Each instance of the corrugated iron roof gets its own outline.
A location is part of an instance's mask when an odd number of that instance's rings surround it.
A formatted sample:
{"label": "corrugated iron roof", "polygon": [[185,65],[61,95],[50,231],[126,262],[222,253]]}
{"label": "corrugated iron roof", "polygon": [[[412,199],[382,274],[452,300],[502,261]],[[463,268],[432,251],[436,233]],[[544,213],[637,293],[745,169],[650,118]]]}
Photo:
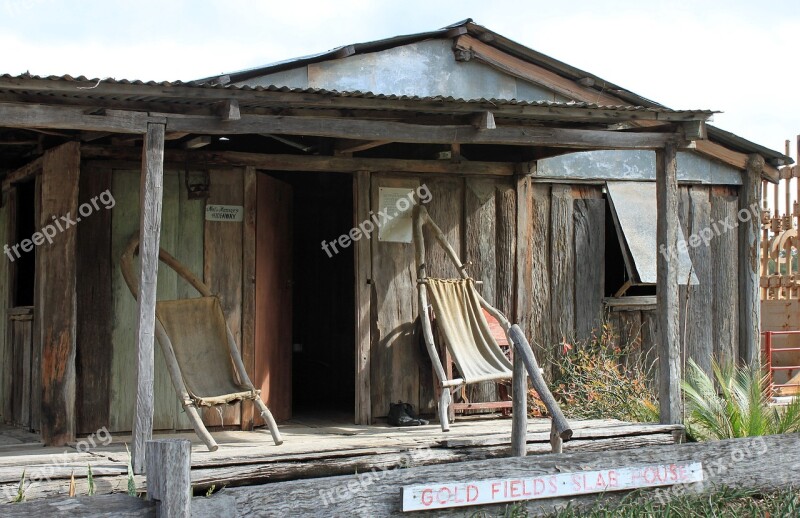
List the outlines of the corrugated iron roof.
{"label": "corrugated iron roof", "polygon": [[[449,37],[455,30],[461,30],[515,57],[536,64],[561,76],[575,81],[590,79],[604,91],[619,98],[633,106],[652,108],[666,108],[662,105],[593,74],[577,68],[525,46],[474,22],[470,17],[461,21],[437,30],[342,46],[328,51],[298,58],[286,60],[262,66],[196,80],[200,83],[218,80],[224,77],[232,82],[243,81],[250,78],[327,60],[343,57],[342,52],[346,55],[374,52],[402,45],[433,38]],[[709,138],[730,148],[745,153],[759,153],[775,165],[795,163],[793,159],[780,152],[773,150],[711,125],[707,125]]]}
{"label": "corrugated iron roof", "polygon": [[[627,105],[602,105],[594,103],[570,101],[562,102],[541,100],[535,101],[512,99],[485,98],[467,99],[448,96],[414,96],[355,91],[341,91],[316,88],[293,88],[275,85],[263,86],[243,86],[177,81],[148,81],[108,78],[103,79],[69,75],[55,76],[39,76],[28,74],[17,75],[4,74],[0,76],[0,92],[24,92],[30,90],[23,85],[14,85],[13,80],[27,80],[50,81],[57,83],[79,83],[73,92],[75,97],[102,99],[104,91],[103,86],[110,85],[127,85],[147,87],[209,89],[233,91],[278,92],[324,96],[390,100],[396,101],[487,104],[497,106],[531,106],[551,108],[565,108],[656,113],[711,115],[719,112],[707,109],[689,110],[676,110],[664,107],[654,107]],[[151,101],[160,96],[147,96]],[[11,81],[11,84],[4,84],[4,80]],[[141,97],[130,95],[131,99]]]}

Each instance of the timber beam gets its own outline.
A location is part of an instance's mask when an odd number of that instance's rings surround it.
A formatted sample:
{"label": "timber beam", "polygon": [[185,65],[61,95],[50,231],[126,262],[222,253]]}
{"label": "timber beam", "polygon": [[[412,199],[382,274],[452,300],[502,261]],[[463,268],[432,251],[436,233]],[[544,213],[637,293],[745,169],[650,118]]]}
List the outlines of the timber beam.
{"label": "timber beam", "polygon": [[0,120],[3,127],[33,129],[38,128],[75,130],[118,133],[133,133],[144,134],[147,130],[147,122],[157,122],[146,113],[141,112],[118,110],[103,110],[101,114],[86,114],[86,107],[75,107],[53,106],[38,104],[22,104],[0,103]]}
{"label": "timber beam", "polygon": [[13,171],[6,175],[2,182],[2,191],[8,191],[15,184],[29,179],[42,172],[43,164],[43,157],[38,157],[27,164]]}
{"label": "timber beam", "polygon": [[182,116],[115,110],[103,110],[99,113],[87,113],[84,108],[21,104],[0,103],[0,119],[7,128],[48,128],[121,133],[145,134],[149,123],[165,124],[168,132],[229,135],[236,134],[256,134],[299,135],[372,141],[442,144],[479,144],[541,146],[577,149],[661,149],[668,141],[683,147],[690,146],[680,132],[657,133],[653,132],[621,132],[601,130],[520,126],[501,126],[489,131],[482,131],[471,125],[428,125],[361,119],[241,114],[239,119],[222,120],[218,117],[198,116]]}
{"label": "timber beam", "polygon": [[[464,161],[457,163],[440,160],[421,160],[382,158],[367,158],[328,156],[313,156],[278,154],[265,154],[230,151],[192,151],[169,149],[165,151],[165,162],[171,166],[184,168],[186,164],[206,167],[254,167],[258,169],[289,171],[353,172],[359,171],[413,173],[513,176],[518,165],[510,162],[496,162]],[[119,161],[138,163],[141,158],[141,152],[137,147],[113,146],[87,146],[82,147],[82,156],[88,160]]]}
{"label": "timber beam", "polygon": [[389,141],[381,140],[363,141],[347,140],[337,141],[334,147],[336,155],[344,155],[374,148],[392,143]]}
{"label": "timber beam", "polygon": [[491,131],[482,131],[471,125],[426,125],[361,119],[285,116],[243,114],[239,121],[221,121],[215,117],[167,117],[167,131],[224,135],[265,133],[353,139],[372,141],[376,140],[420,144],[474,144],[540,146],[577,149],[661,149],[669,142],[681,147],[689,147],[690,143],[684,140],[680,132],[657,133],[653,132],[621,132],[602,130],[521,126],[500,126]]}

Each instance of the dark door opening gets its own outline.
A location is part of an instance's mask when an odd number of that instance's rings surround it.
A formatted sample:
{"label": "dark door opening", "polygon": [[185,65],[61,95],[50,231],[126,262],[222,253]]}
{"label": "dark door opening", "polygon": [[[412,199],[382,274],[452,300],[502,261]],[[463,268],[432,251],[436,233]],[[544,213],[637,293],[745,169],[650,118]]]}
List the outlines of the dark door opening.
{"label": "dark door opening", "polygon": [[310,414],[353,418],[354,414],[355,388],[354,254],[353,246],[323,249],[322,242],[329,243],[348,233],[353,225],[353,180],[350,174],[324,173],[274,173],[275,177],[292,185],[292,245],[293,251],[292,270],[292,414],[296,416]]}
{"label": "dark door opening", "polygon": [[36,194],[35,181],[17,184],[16,191],[16,227],[13,231],[16,245],[13,249],[12,256],[14,258],[12,271],[14,276],[12,297],[14,307],[34,306],[34,286],[35,280],[36,246],[29,247],[27,251],[19,244],[25,240],[29,240],[36,231]]}

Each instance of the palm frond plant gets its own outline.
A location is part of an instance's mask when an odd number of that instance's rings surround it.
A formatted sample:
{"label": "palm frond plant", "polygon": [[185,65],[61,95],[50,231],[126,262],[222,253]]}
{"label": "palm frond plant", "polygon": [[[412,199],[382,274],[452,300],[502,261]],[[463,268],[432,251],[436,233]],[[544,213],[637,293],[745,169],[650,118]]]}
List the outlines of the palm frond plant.
{"label": "palm frond plant", "polygon": [[721,365],[712,360],[712,373],[711,377],[690,358],[686,379],[681,383],[686,402],[686,422],[688,435],[695,440],[714,440],[796,432],[800,431],[800,399],[796,399],[785,407],[770,406],[766,392],[767,380],[759,370],[747,367],[738,367],[729,363]]}

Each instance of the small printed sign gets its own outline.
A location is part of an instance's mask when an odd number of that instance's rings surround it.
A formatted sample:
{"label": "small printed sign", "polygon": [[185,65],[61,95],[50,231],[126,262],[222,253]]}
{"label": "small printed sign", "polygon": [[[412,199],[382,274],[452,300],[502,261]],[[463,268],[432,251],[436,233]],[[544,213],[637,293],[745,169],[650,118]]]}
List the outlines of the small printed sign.
{"label": "small printed sign", "polygon": [[664,464],[639,467],[629,467],[506,479],[495,479],[466,482],[406,486],[402,488],[403,512],[521,501],[644,488],[699,482],[703,480],[702,462],[682,464]]}
{"label": "small printed sign", "polygon": [[379,187],[379,209],[377,214],[378,234],[379,241],[383,242],[406,243],[412,243],[412,209],[415,202],[414,197],[415,187],[402,188]]}
{"label": "small printed sign", "polygon": [[223,205],[206,205],[205,218],[208,221],[233,222],[243,222],[244,206]]}

